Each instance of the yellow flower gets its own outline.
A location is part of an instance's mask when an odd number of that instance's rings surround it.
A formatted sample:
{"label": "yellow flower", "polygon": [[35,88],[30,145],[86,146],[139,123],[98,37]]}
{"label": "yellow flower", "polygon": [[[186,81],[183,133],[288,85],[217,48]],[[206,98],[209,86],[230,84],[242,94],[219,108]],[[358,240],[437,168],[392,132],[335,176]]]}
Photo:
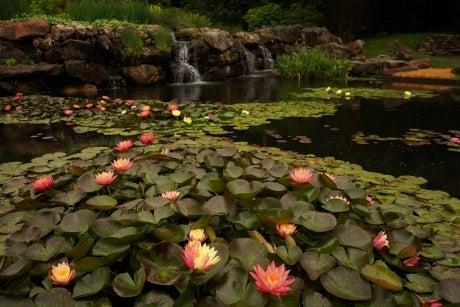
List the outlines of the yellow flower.
{"label": "yellow flower", "polygon": [[296,225],[292,224],[277,224],[276,227],[277,233],[282,237],[286,237],[288,234],[289,236],[292,235],[296,230]]}
{"label": "yellow flower", "polygon": [[409,91],[405,91],[404,94],[405,98],[407,98],[411,97],[412,93]]}
{"label": "yellow flower", "polygon": [[207,237],[203,229],[202,228],[199,228],[191,230],[188,236],[188,240],[190,241],[194,241],[194,240],[198,241],[203,242],[207,239]]}
{"label": "yellow flower", "polygon": [[173,110],[172,113],[172,115],[177,117],[181,115],[181,111],[176,109],[177,110]]}
{"label": "yellow flower", "polygon": [[331,91],[331,87],[327,87],[325,91],[329,93]]}
{"label": "yellow flower", "polygon": [[185,247],[181,257],[184,263],[189,269],[194,270],[204,271],[209,269],[222,259],[217,255],[217,251],[213,248],[201,243],[200,241],[195,240],[193,241],[189,241]]}
{"label": "yellow flower", "polygon": [[183,122],[187,124],[191,124],[192,122],[192,118],[190,117],[184,117],[183,120]]}
{"label": "yellow flower", "polygon": [[246,116],[250,114],[250,112],[246,110],[242,110],[241,114],[243,115],[247,115]]}
{"label": "yellow flower", "polygon": [[342,94],[342,90],[340,89],[336,91],[337,96],[338,95],[341,95]]}

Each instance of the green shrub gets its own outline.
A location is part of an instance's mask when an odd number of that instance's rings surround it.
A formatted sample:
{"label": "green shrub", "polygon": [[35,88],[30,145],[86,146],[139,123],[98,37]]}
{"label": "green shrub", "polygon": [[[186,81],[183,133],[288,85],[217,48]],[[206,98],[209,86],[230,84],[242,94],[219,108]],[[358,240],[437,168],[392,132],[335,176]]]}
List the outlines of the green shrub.
{"label": "green shrub", "polygon": [[295,53],[279,55],[277,59],[276,69],[280,75],[290,78],[308,79],[317,80],[333,80],[346,78],[347,74],[350,69],[350,65],[347,60],[341,59],[330,58],[318,50],[310,49],[303,49],[302,51]]}
{"label": "green shrub", "polygon": [[55,15],[63,13],[65,11],[66,3],[69,0],[32,0],[32,13],[34,14],[38,14]]}
{"label": "green shrub", "polygon": [[30,0],[1,0],[0,20],[8,20],[19,15],[29,12],[30,8]]}
{"label": "green shrub", "polygon": [[283,15],[281,19],[281,24],[297,24],[302,25],[307,27],[312,26],[317,26],[322,16],[314,6],[310,5],[303,5],[299,3],[291,3],[288,8],[283,10]]}
{"label": "green shrub", "polygon": [[160,24],[172,29],[192,28],[194,27],[198,28],[210,26],[211,22],[208,17],[197,13],[193,13],[185,11],[183,9],[171,7],[172,8],[167,8],[156,5],[150,5],[149,9],[152,17],[152,22],[156,24]]}
{"label": "green shrub", "polygon": [[128,28],[124,28],[120,33],[121,39],[123,45],[129,53],[135,56],[140,57],[143,53],[143,43],[142,38],[139,32],[133,29]]}
{"label": "green shrub", "polygon": [[128,1],[116,2],[108,0],[80,0],[78,1],[72,2],[67,5],[67,11],[71,19],[78,21],[87,21],[91,22],[100,19],[108,19],[106,20],[114,19],[127,21],[138,24],[146,24],[150,22],[151,18],[148,8],[144,2],[136,1]]}
{"label": "green shrub", "polygon": [[155,41],[156,47],[159,51],[164,51],[162,52],[170,53],[172,48],[173,40],[172,31],[164,27],[159,27],[155,32],[153,35]]}
{"label": "green shrub", "polygon": [[247,22],[249,31],[252,31],[256,29],[260,28],[264,26],[274,26],[280,24],[282,16],[282,9],[280,5],[274,3],[270,3],[270,4],[260,7],[249,9],[243,18]]}

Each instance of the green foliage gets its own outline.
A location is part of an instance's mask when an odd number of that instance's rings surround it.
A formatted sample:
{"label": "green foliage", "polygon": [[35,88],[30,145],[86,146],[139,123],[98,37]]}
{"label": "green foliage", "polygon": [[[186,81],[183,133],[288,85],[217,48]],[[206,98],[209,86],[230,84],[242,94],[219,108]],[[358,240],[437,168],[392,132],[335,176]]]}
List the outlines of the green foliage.
{"label": "green foliage", "polygon": [[173,38],[172,34],[170,30],[164,27],[160,27],[154,32],[153,36],[155,40],[156,48],[160,51],[168,53],[170,53],[172,46],[173,42]]}
{"label": "green foliage", "polygon": [[333,80],[346,78],[351,67],[348,61],[343,59],[336,59],[327,57],[323,52],[312,49],[303,49],[302,51],[289,54],[284,54],[277,57],[276,68],[280,75],[290,78],[321,80]]}
{"label": "green foliage", "polygon": [[288,9],[284,9],[282,19],[280,24],[297,24],[305,26],[318,26],[319,23],[322,17],[321,13],[312,5],[303,5],[298,2],[294,2],[289,5]]}
{"label": "green foliage", "polygon": [[0,59],[0,64],[5,65],[9,68],[11,68],[17,64],[17,60],[14,58],[7,58],[5,59]]}
{"label": "green foliage", "polygon": [[196,13],[188,12],[182,9],[172,7],[168,8],[155,5],[151,5],[149,8],[153,23],[161,25],[172,29],[193,28],[207,27],[211,25],[211,22],[207,16]]}
{"label": "green foliage", "polygon": [[274,26],[280,24],[282,17],[282,9],[280,5],[273,3],[271,3],[264,6],[251,9],[247,11],[243,18],[247,22],[249,32],[259,28],[266,26]]}
{"label": "green foliage", "polygon": [[69,0],[33,0],[32,3],[32,10],[33,14],[39,14],[54,15],[63,13],[65,10],[66,2]]}
{"label": "green foliage", "polygon": [[151,17],[148,8],[144,2],[136,1],[128,1],[116,2],[108,0],[100,0],[96,1],[88,0],[81,0],[69,3],[67,6],[67,11],[71,19],[79,21],[94,21],[100,19],[116,19],[124,21],[127,21],[138,24],[146,24],[150,22]]}
{"label": "green foliage", "polygon": [[139,32],[133,29],[129,28],[125,28],[120,32],[121,40],[123,45],[129,53],[135,56],[140,57],[143,53],[143,41],[141,36]]}
{"label": "green foliage", "polygon": [[20,15],[28,12],[30,8],[30,0],[2,0],[0,4],[1,4],[0,15],[0,20],[9,20]]}

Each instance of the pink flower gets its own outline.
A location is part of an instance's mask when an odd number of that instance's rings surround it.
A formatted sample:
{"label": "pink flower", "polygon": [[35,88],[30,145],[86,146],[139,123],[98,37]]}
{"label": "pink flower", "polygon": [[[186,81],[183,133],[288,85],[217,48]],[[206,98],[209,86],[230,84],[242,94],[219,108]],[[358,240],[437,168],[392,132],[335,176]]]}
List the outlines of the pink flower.
{"label": "pink flower", "polygon": [[80,109],[81,107],[81,106],[77,104],[73,104],[72,107],[74,109]]}
{"label": "pink flower", "polygon": [[180,193],[177,191],[174,190],[172,191],[165,192],[161,194],[161,197],[165,198],[171,201],[172,202],[176,201],[178,198]]}
{"label": "pink flower", "polygon": [[168,110],[171,111],[177,110],[179,109],[178,105],[174,104],[170,104],[172,105],[168,105]]}
{"label": "pink flower", "polygon": [[49,270],[48,275],[53,285],[60,285],[64,286],[69,284],[76,277],[76,273],[75,270],[71,270],[69,264],[65,261],[62,262],[57,264],[57,266],[53,265],[51,267]]}
{"label": "pink flower", "polygon": [[366,206],[368,206],[368,207],[373,205],[374,203],[374,202],[373,198],[369,195],[367,195],[366,199],[367,203]]}
{"label": "pink flower", "polygon": [[207,238],[207,237],[203,229],[202,228],[199,228],[191,230],[188,236],[188,240],[191,241],[197,241],[204,242]]}
{"label": "pink flower", "polygon": [[292,235],[296,230],[296,225],[292,224],[277,224],[276,227],[277,232],[281,237],[285,237],[288,235]]}
{"label": "pink flower", "polygon": [[89,104],[86,104],[86,108],[89,109],[91,109],[95,106],[91,103],[87,103]]}
{"label": "pink flower", "polygon": [[403,265],[409,267],[415,266],[419,263],[420,259],[419,255],[414,257],[406,259],[403,261]]}
{"label": "pink flower", "polygon": [[122,101],[123,100],[119,98],[115,98],[114,101],[116,103],[121,103]]}
{"label": "pink flower", "polygon": [[460,138],[454,137],[450,139],[450,142],[453,144],[460,145]]}
{"label": "pink flower", "polygon": [[423,307],[441,307],[442,305],[439,301],[438,299],[430,299],[430,300],[423,302],[422,303],[420,306]]}
{"label": "pink flower", "polygon": [[151,111],[149,110],[142,110],[139,114],[138,116],[141,118],[146,118],[150,116],[151,115]]}
{"label": "pink flower", "polygon": [[95,175],[94,180],[100,185],[107,186],[111,184],[117,177],[112,171],[104,171]]}
{"label": "pink flower", "polygon": [[14,109],[19,112],[23,110],[23,106],[21,105],[18,106]]}
{"label": "pink flower", "polygon": [[348,205],[351,205],[351,202],[345,197],[339,195],[335,195],[333,196],[329,196],[326,200],[326,201],[330,201],[336,199],[340,200],[344,202]]}
{"label": "pink flower", "polygon": [[32,185],[35,190],[45,190],[52,186],[54,180],[52,176],[45,176],[37,179],[32,182]]}
{"label": "pink flower", "polygon": [[17,93],[16,95],[13,99],[13,101],[17,102],[21,100],[22,96],[23,95],[19,95]]}
{"label": "pink flower", "polygon": [[153,134],[149,133],[145,133],[138,137],[139,140],[142,144],[147,145],[151,144],[155,139],[155,136]]}
{"label": "pink flower", "polygon": [[127,100],[126,103],[128,105],[134,105],[135,104],[135,100]]}
{"label": "pink flower", "polygon": [[65,110],[62,112],[67,116],[71,116],[73,114],[73,110],[69,109]]}
{"label": "pink flower", "polygon": [[133,146],[133,142],[130,140],[126,140],[118,142],[116,147],[115,148],[117,151],[122,152],[127,151]]}
{"label": "pink flower", "polygon": [[305,168],[297,168],[290,172],[291,181],[292,181],[297,184],[304,184],[310,182],[313,178],[313,174],[309,169]]}
{"label": "pink flower", "polygon": [[113,160],[111,164],[115,171],[120,172],[124,172],[130,168],[135,163],[128,158],[118,158],[120,159]]}
{"label": "pink flower", "polygon": [[102,100],[110,100],[110,97],[106,96],[102,96],[102,98],[101,96]]}
{"label": "pink flower", "polygon": [[380,231],[376,237],[374,239],[374,247],[379,251],[385,246],[389,248],[389,243],[387,233],[386,235],[385,231]]}
{"label": "pink flower", "polygon": [[12,109],[12,105],[10,104],[8,104],[4,106],[3,110],[7,112],[11,110]]}
{"label": "pink flower", "polygon": [[274,261],[269,264],[265,272],[258,264],[254,268],[254,272],[248,272],[254,279],[256,283],[256,289],[262,292],[269,293],[273,295],[280,296],[286,295],[292,289],[288,286],[290,285],[296,280],[293,278],[287,279],[290,270],[286,270],[283,264],[276,268]]}
{"label": "pink flower", "polygon": [[181,257],[185,265],[190,269],[196,271],[204,271],[209,269],[213,267],[216,263],[220,261],[220,257],[217,255],[217,251],[214,248],[195,240],[188,242],[185,247]]}

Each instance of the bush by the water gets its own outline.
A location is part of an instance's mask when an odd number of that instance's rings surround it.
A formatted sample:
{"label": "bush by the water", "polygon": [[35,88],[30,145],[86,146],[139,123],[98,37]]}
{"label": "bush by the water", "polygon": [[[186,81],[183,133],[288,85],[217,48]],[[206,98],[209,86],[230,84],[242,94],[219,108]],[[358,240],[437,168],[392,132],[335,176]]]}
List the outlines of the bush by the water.
{"label": "bush by the water", "polygon": [[28,11],[30,7],[30,0],[4,0],[1,2],[2,6],[2,7],[0,11],[0,20],[8,20],[12,18],[20,15],[24,13],[29,12]]}
{"label": "bush by the water", "polygon": [[312,49],[304,49],[302,51],[278,56],[277,60],[276,69],[280,75],[290,78],[308,79],[315,80],[333,80],[346,78],[351,66],[347,60],[343,59],[330,58],[320,51]]}

